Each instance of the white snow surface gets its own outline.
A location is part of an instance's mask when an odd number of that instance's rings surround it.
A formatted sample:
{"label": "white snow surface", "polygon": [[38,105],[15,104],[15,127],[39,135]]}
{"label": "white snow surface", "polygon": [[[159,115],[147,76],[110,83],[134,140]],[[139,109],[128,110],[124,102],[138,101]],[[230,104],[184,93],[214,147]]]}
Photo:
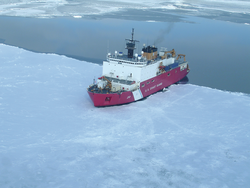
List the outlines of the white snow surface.
{"label": "white snow surface", "polygon": [[168,88],[166,92],[159,92],[141,101],[125,105],[102,108],[94,107],[86,91],[87,86],[92,83],[94,77],[101,76],[102,66],[52,54],[40,54],[1,44],[0,49],[0,188],[7,188],[13,187],[18,188],[76,188],[80,187],[93,188],[104,187],[108,188],[117,187],[122,188],[145,187],[172,187],[176,188],[191,187],[207,188],[248,187],[250,183],[250,116],[250,97],[241,93],[232,93],[190,84],[180,85],[174,85]]}
{"label": "white snow surface", "polygon": [[[107,13],[112,13],[122,11],[128,9],[142,10],[153,9],[176,10],[182,10],[194,12],[197,12],[197,16],[201,13],[203,15],[202,10],[209,10],[214,11],[221,10],[227,12],[235,13],[239,13],[250,14],[250,1],[248,0],[192,0],[140,0],[136,1],[128,0],[80,0],[15,0],[0,0],[0,15],[16,16],[35,17],[42,17],[65,16],[71,16],[76,17],[87,15],[101,15]],[[213,12],[210,14],[214,14]]]}

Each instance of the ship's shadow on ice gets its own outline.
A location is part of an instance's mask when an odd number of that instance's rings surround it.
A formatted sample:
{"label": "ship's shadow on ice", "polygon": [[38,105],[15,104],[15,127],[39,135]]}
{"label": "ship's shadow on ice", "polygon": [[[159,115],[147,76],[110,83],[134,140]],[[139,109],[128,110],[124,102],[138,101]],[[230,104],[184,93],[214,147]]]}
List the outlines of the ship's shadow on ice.
{"label": "ship's shadow on ice", "polygon": [[[172,85],[185,84],[189,83],[189,80],[187,76],[186,76],[179,81],[173,84]],[[167,87],[162,89],[163,90],[159,90],[158,92],[155,93],[162,92],[166,92],[171,85],[170,86]]]}
{"label": "ship's shadow on ice", "polygon": [[189,80],[187,76],[185,76],[185,77],[181,79],[181,80],[174,84],[185,84],[189,83]]}

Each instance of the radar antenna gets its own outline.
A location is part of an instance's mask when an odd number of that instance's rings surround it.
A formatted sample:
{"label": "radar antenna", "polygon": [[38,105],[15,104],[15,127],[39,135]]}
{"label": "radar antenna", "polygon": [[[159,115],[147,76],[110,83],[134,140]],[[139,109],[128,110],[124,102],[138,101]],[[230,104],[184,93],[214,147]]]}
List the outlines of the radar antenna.
{"label": "radar antenna", "polygon": [[138,41],[133,39],[134,33],[134,28],[132,28],[132,39],[126,39],[127,43],[126,41],[126,49],[128,49],[128,58],[133,58],[134,50],[136,47],[135,46],[135,42],[140,42]]}

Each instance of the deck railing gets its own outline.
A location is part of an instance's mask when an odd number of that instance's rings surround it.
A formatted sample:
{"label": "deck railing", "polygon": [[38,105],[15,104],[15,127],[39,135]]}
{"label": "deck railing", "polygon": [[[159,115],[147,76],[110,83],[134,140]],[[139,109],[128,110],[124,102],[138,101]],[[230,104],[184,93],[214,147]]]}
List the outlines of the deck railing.
{"label": "deck railing", "polygon": [[156,59],[148,60],[144,57],[139,58],[137,57],[129,58],[125,55],[120,56],[118,55],[110,55],[108,56],[107,57],[108,62],[110,60],[117,61],[117,62],[122,64],[123,63],[137,65],[145,65],[152,64],[160,60],[161,58],[159,55]]}

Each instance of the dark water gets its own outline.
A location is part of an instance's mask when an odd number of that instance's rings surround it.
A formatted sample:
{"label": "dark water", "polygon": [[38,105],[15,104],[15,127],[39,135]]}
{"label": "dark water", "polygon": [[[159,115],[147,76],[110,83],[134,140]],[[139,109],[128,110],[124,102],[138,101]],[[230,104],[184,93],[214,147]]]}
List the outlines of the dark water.
{"label": "dark water", "polygon": [[151,22],[113,19],[78,19],[61,17],[48,19],[9,17],[2,16],[0,19],[0,42],[38,52],[53,53],[66,55],[77,59],[101,64],[105,58],[108,51],[114,53],[115,50],[124,52],[125,38],[131,38],[131,28],[135,28],[135,39],[139,40],[138,49],[137,53],[140,53],[143,44],[154,45],[158,47],[166,47],[170,50],[174,48],[177,53],[185,54],[190,65],[191,71],[188,76],[190,83],[198,85],[206,86],[223,90],[250,93],[250,39],[249,35],[250,31],[250,26],[246,25],[201,18],[191,17],[186,17],[186,22]]}

